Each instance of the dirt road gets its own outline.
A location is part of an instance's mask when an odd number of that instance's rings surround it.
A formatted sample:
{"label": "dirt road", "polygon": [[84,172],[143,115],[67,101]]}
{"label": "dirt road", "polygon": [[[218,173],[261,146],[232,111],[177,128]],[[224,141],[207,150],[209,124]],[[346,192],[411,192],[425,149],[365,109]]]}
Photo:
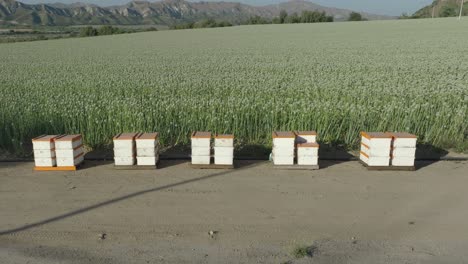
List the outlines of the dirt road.
{"label": "dirt road", "polygon": [[[320,171],[292,171],[276,170],[267,162],[242,162],[237,170],[191,170],[186,162],[162,161],[162,169],[155,171],[115,171],[111,164],[90,163],[82,170],[75,172],[32,172],[33,163],[0,163],[0,263],[330,263],[468,263],[468,162],[443,161],[431,164],[424,162],[416,172],[368,172],[358,162],[326,163]],[[305,256],[297,259],[292,252],[301,248],[307,248]]]}

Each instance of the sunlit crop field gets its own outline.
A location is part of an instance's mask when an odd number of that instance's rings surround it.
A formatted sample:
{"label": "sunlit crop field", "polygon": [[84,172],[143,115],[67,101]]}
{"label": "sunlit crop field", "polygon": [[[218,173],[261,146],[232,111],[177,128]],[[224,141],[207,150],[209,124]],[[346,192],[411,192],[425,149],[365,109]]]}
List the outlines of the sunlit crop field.
{"label": "sunlit crop field", "polygon": [[240,144],[270,144],[271,130],[317,129],[320,142],[355,146],[359,141],[359,131],[405,131],[417,134],[422,142],[445,148],[467,149],[468,113],[468,20],[444,19],[428,20],[386,21],[347,23],[243,26],[227,28],[153,32],[101,37],[5,44],[0,45],[0,148],[17,150],[32,137],[41,134],[68,133],[83,133],[87,146],[96,147],[111,144],[111,137],[116,133],[128,131],[160,131],[164,145],[188,144],[190,131],[197,130],[234,133]]}

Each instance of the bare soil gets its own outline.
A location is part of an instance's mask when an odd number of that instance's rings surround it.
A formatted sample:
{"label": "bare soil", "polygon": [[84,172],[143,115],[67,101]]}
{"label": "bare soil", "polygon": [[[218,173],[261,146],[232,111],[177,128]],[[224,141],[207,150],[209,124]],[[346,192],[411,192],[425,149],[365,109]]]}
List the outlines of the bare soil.
{"label": "bare soil", "polygon": [[321,171],[278,170],[267,162],[241,161],[236,170],[192,170],[186,161],[162,161],[163,168],[153,171],[128,171],[114,170],[111,163],[88,162],[84,168],[76,172],[32,172],[33,163],[0,163],[0,263],[331,263],[468,263],[468,191],[468,161],[441,161],[434,163],[420,163],[416,172],[384,172],[368,171],[357,162],[323,162]]}

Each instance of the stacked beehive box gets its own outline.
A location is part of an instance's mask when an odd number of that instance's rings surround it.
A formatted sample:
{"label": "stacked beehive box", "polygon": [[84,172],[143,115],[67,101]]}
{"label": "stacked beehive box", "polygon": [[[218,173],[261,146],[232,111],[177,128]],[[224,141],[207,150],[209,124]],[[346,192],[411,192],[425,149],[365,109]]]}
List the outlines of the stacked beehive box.
{"label": "stacked beehive box", "polygon": [[295,134],[292,132],[287,132],[275,131],[272,135],[273,141],[272,158],[274,165],[294,165],[295,140]]}
{"label": "stacked beehive box", "polygon": [[144,133],[136,137],[136,141],[137,165],[144,166],[154,166],[158,163],[159,157],[159,146],[160,148],[159,139],[159,133]]}
{"label": "stacked beehive box", "polygon": [[56,161],[55,144],[54,139],[58,137],[55,135],[42,135],[33,139],[32,138],[34,157],[36,167],[53,167],[57,165]]}
{"label": "stacked beehive box", "polygon": [[191,154],[192,164],[194,164],[206,165],[210,164],[211,158],[211,133],[209,132],[193,132],[191,136],[191,142],[192,156]]}
{"label": "stacked beehive box", "polygon": [[314,165],[314,166],[318,165],[318,154],[319,146],[316,142],[317,133],[314,131],[295,131],[296,138],[295,140],[297,148],[297,164],[300,165]]}
{"label": "stacked beehive box", "polygon": [[234,135],[229,135],[223,134],[225,135],[216,135],[215,138],[214,156],[215,164],[222,165],[233,165],[234,147]]}
{"label": "stacked beehive box", "polygon": [[79,165],[80,163],[84,161],[84,151],[82,137],[81,135],[65,135],[54,139],[55,144],[55,148],[57,163],[57,167],[71,167]]}
{"label": "stacked beehive box", "polygon": [[377,132],[361,132],[361,143],[360,160],[369,166],[390,166],[390,156],[391,148],[392,136],[387,133]]}
{"label": "stacked beehive box", "polygon": [[135,165],[136,158],[135,139],[139,134],[137,133],[120,133],[113,138],[114,148],[114,160],[116,166],[128,166]]}
{"label": "stacked beehive box", "polygon": [[388,133],[392,136],[391,157],[391,166],[414,166],[415,156],[416,152],[417,136],[412,134],[406,133]]}
{"label": "stacked beehive box", "polygon": [[297,164],[300,165],[312,165],[317,166],[318,164],[318,156],[319,144],[315,143],[302,143],[297,145]]}

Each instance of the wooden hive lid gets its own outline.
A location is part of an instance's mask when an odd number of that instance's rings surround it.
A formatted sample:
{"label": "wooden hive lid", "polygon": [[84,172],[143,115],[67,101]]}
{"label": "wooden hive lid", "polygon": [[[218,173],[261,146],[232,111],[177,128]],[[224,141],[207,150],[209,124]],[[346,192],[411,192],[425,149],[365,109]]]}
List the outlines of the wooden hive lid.
{"label": "wooden hive lid", "polygon": [[192,133],[191,138],[211,138],[211,132],[205,132],[197,131]]}
{"label": "wooden hive lid", "polygon": [[295,134],[293,132],[289,131],[276,131],[272,133],[272,137],[275,138],[295,138]]}
{"label": "wooden hive lid", "polygon": [[51,142],[56,138],[59,136],[57,135],[42,135],[32,139],[32,142]]}
{"label": "wooden hive lid", "polygon": [[72,142],[77,141],[82,139],[82,136],[79,134],[75,134],[71,135],[65,135],[58,137],[55,139],[53,140],[56,141],[70,141]]}
{"label": "wooden hive lid", "polygon": [[220,139],[234,139],[234,135],[232,134],[217,134],[216,133],[215,138]]}
{"label": "wooden hive lid", "polygon": [[300,148],[319,148],[319,144],[317,143],[300,143],[302,144],[297,144],[297,147]]}
{"label": "wooden hive lid", "polygon": [[381,132],[361,132],[361,136],[367,138],[367,139],[378,138],[392,138],[392,136],[387,133]]}
{"label": "wooden hive lid", "polygon": [[119,134],[118,134],[112,139],[117,140],[133,140],[140,134],[136,133],[121,133]]}
{"label": "wooden hive lid", "polygon": [[302,135],[307,136],[316,136],[317,134],[317,132],[315,131],[294,131],[294,133],[298,136]]}
{"label": "wooden hive lid", "polygon": [[390,135],[394,138],[410,138],[417,139],[417,136],[416,135],[405,132],[388,132],[386,133]]}
{"label": "wooden hive lid", "polygon": [[159,138],[159,133],[157,132],[153,132],[155,133],[142,133],[135,139],[138,140],[155,140]]}

